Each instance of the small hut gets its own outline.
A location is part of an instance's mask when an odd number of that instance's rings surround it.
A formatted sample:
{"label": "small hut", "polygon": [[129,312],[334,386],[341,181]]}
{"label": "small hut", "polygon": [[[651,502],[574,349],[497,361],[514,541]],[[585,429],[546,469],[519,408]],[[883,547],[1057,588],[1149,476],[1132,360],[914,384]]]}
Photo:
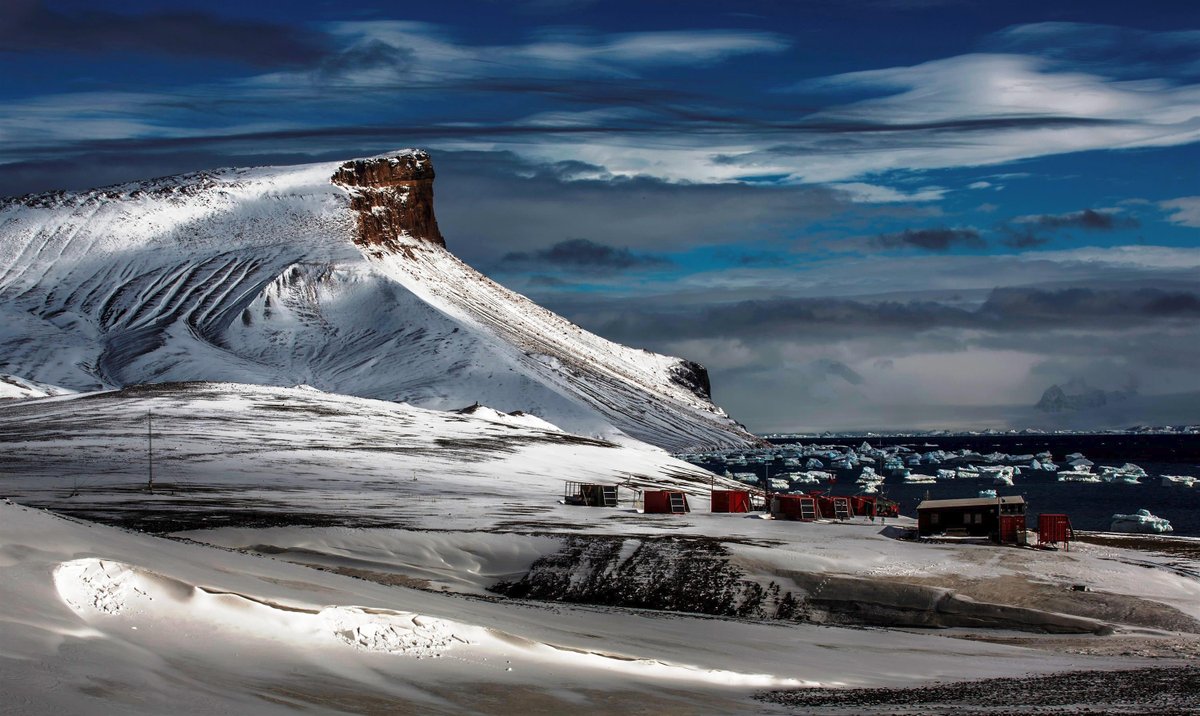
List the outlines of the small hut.
{"label": "small hut", "polygon": [[941,534],[953,536],[986,537],[999,540],[1001,533],[1001,516],[1025,516],[1026,504],[1023,496],[1005,496],[994,498],[973,498],[923,501],[917,506],[918,534],[922,536]]}
{"label": "small hut", "polygon": [[567,481],[564,487],[564,503],[572,505],[598,507],[616,507],[618,503],[618,488],[614,485],[592,484]]}
{"label": "small hut", "polygon": [[750,511],[750,492],[743,490],[711,490],[711,513],[746,513]]}
{"label": "small hut", "polygon": [[781,519],[811,521],[817,519],[821,516],[817,509],[816,498],[810,495],[789,495],[777,494],[771,496],[770,511],[773,517]]}
{"label": "small hut", "polygon": [[643,493],[644,505],[643,513],[648,514],[680,514],[689,512],[690,508],[687,501],[686,494],[680,491],[662,490],[651,490]]}

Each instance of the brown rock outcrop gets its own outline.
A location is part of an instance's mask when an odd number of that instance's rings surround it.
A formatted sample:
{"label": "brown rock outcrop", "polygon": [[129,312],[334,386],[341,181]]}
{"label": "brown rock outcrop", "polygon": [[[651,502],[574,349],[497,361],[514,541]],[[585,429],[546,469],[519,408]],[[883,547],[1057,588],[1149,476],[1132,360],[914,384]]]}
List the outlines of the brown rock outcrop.
{"label": "brown rock outcrop", "polygon": [[433,182],[435,175],[428,153],[421,151],[413,151],[390,157],[349,161],[340,166],[331,179],[333,183],[351,189],[351,208],[356,212],[359,232],[356,240],[361,246],[398,252],[403,245],[404,236],[445,247],[445,242],[438,228],[433,206]]}

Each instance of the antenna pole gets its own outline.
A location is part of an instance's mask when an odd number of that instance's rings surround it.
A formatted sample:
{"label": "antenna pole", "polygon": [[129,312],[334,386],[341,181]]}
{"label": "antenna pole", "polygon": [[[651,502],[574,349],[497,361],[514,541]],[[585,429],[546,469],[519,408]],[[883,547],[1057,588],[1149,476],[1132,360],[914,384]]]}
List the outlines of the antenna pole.
{"label": "antenna pole", "polygon": [[152,423],[151,411],[147,410],[147,428],[148,450],[148,491],[153,492],[154,486],[153,463]]}

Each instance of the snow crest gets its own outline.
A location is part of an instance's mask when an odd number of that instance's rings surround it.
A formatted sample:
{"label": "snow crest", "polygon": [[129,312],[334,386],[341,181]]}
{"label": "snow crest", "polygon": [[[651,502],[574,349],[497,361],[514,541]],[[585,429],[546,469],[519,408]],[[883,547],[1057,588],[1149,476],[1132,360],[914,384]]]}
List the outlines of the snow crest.
{"label": "snow crest", "polygon": [[457,634],[458,625],[442,620],[411,613],[392,612],[351,607],[331,607],[321,611],[320,617],[338,640],[355,648],[368,651],[413,656],[417,658],[437,658],[453,647],[469,644],[468,640]]}

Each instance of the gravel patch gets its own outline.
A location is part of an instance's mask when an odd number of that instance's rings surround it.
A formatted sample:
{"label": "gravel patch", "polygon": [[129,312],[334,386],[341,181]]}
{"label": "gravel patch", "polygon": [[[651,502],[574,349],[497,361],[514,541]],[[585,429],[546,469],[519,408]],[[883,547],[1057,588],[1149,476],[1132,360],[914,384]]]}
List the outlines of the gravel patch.
{"label": "gravel patch", "polygon": [[1200,667],[1186,666],[1110,671],[1079,671],[1051,675],[958,682],[906,688],[802,689],[759,693],[756,698],[799,713],[826,714],[953,714],[957,715],[1053,714],[1156,714],[1163,716],[1200,713]]}

